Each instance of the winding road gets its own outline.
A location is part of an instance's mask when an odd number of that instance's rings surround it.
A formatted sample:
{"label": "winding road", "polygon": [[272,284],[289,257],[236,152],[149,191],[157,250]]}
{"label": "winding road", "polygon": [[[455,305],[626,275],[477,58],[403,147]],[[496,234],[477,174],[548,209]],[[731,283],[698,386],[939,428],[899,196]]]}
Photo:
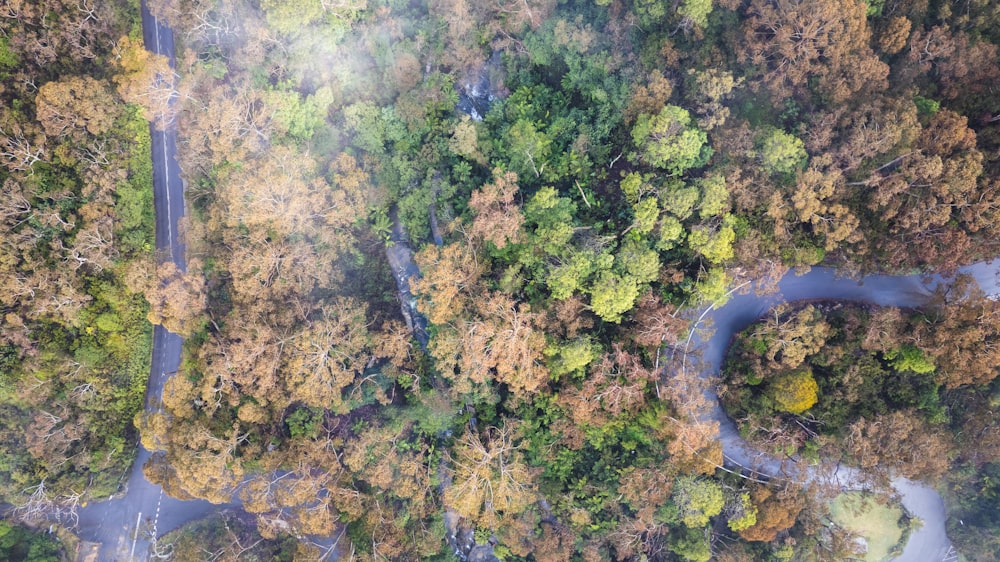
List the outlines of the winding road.
{"label": "winding road", "polygon": [[[815,268],[805,275],[786,274],[778,283],[778,293],[762,296],[751,293],[734,295],[724,306],[710,309],[701,320],[714,330],[706,341],[696,334],[691,342],[694,349],[699,349],[704,363],[702,373],[706,377],[718,375],[728,346],[734,335],[754,322],[772,308],[782,303],[806,300],[837,300],[867,302],[883,306],[918,307],[928,303],[935,288],[951,281],[939,275],[915,275],[903,276],[871,275],[858,280],[838,277],[835,270],[827,268]],[[909,513],[923,520],[923,526],[912,533],[904,550],[896,560],[903,562],[928,562],[954,559],[954,551],[945,531],[946,515],[942,498],[936,491],[923,483],[897,477],[892,484]],[[719,423],[719,438],[723,446],[724,464],[730,468],[746,468],[763,475],[780,477],[805,478],[819,477],[820,468],[800,465],[790,466],[776,458],[753,449],[740,436],[735,424],[726,414],[718,400],[713,388],[706,392],[714,407],[703,419]],[[1000,260],[961,267],[958,273],[972,275],[987,295],[1000,295],[998,275]],[[837,482],[847,487],[855,487],[863,475],[856,469],[841,466],[834,476]]]}
{"label": "winding road", "polygon": [[[926,304],[936,284],[949,282],[941,277],[871,275],[859,281],[838,277],[832,269],[816,268],[804,276],[788,274],[778,283],[779,293],[763,296],[747,294],[733,296],[724,306],[709,310],[703,319],[711,323],[713,334],[704,341],[696,334],[691,342],[701,350],[705,376],[717,375],[731,337],[779,303],[811,299],[864,301],[882,305],[912,307]],[[151,538],[223,508],[203,501],[180,501],[165,495],[160,487],[146,481],[141,468],[152,454],[140,446],[122,497],[92,504],[80,510],[78,533],[84,540],[100,543],[99,561],[148,561]],[[184,248],[178,236],[178,221],[184,214],[183,186],[176,156],[176,128],[171,124],[163,132],[151,127],[157,252],[160,261],[172,260],[180,269],[185,271]],[[899,561],[924,562],[949,559],[952,549],[945,532],[945,512],[941,497],[926,485],[899,478],[892,483],[909,512],[925,521],[923,527],[912,533]],[[784,467],[777,459],[751,449],[719,405],[713,390],[709,391],[715,407],[705,418],[718,422],[727,467],[748,467],[773,476],[800,469]],[[386,254],[393,268],[403,308],[420,343],[426,345],[426,321],[416,312],[408,281],[417,271],[398,219]],[[158,326],[154,328],[152,365],[145,405],[147,412],[159,408],[164,381],[179,368],[182,339]],[[142,16],[145,47],[174,61],[173,32],[153,17],[142,3]],[[997,273],[1000,262],[983,262],[959,270],[974,276],[987,294],[1000,295]],[[843,468],[837,477],[848,483],[857,481],[858,471]]]}
{"label": "winding road", "polygon": [[[158,536],[187,522],[220,510],[221,506],[202,501],[180,501],[164,494],[161,488],[147,481],[141,469],[152,454],[140,445],[126,484],[124,496],[84,507],[79,512],[78,535],[84,540],[101,544],[98,560],[102,562],[147,560],[151,537]],[[172,261],[182,271],[186,270],[183,245],[179,237],[179,219],[184,216],[184,200],[183,185],[176,156],[176,129],[171,122],[162,132],[151,125],[154,201],[156,223],[155,237],[158,262]],[[148,412],[159,408],[164,383],[170,375],[178,370],[181,356],[182,337],[155,325],[150,375],[145,398],[145,407]],[[172,31],[151,15],[143,1],[141,8],[144,40],[147,49],[168,57],[172,69],[175,63]]]}

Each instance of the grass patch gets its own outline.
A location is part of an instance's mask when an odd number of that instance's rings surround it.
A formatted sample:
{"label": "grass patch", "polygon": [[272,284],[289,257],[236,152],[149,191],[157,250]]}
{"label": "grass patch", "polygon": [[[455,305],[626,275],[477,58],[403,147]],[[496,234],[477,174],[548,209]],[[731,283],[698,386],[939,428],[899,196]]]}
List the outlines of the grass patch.
{"label": "grass patch", "polygon": [[891,556],[898,554],[903,533],[901,522],[903,518],[903,510],[897,505],[883,505],[877,502],[871,494],[860,492],[847,492],[839,495],[832,503],[830,515],[833,522],[864,539],[867,544],[867,554],[861,560],[873,562],[886,560]]}

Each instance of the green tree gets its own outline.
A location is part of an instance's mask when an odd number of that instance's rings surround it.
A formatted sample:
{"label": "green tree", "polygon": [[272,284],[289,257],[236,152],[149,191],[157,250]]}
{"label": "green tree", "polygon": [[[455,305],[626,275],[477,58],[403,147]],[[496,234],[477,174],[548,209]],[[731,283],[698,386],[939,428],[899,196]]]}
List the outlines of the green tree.
{"label": "green tree", "polygon": [[574,216],[576,211],[576,205],[568,198],[560,197],[555,188],[548,186],[539,190],[524,207],[525,222],[529,225],[534,225],[533,234],[533,239],[536,245],[549,255],[559,255],[565,251],[573,235]]}
{"label": "green tree", "polygon": [[707,219],[712,217],[721,215],[726,212],[729,206],[729,192],[726,185],[726,179],[722,175],[712,173],[698,180],[697,184],[701,193],[701,197],[699,205],[699,214],[702,219]]}
{"label": "green tree", "polygon": [[720,485],[714,481],[692,476],[685,476],[680,478],[675,482],[672,494],[672,499],[679,509],[681,522],[688,527],[693,529],[704,527],[711,518],[721,513],[725,503],[724,493]]}
{"label": "green tree", "polygon": [[560,300],[565,300],[583,288],[597,266],[593,254],[583,251],[571,253],[558,264],[550,268],[546,282],[553,298]]}
{"label": "green tree", "polygon": [[686,220],[690,218],[701,197],[699,190],[695,185],[688,184],[676,179],[668,182],[667,185],[659,190],[660,203],[664,210],[672,214],[680,220]]}
{"label": "green tree", "polygon": [[0,558],[12,561],[39,562],[59,562],[62,558],[62,549],[59,543],[54,540],[51,535],[32,531],[25,527],[0,520]]}
{"label": "green tree", "polygon": [[913,346],[907,345],[902,346],[902,347],[888,351],[884,355],[894,369],[899,372],[908,371],[920,374],[932,373],[935,369],[935,365],[932,359],[928,357],[919,349]]}
{"label": "green tree", "polygon": [[590,289],[591,297],[590,309],[598,316],[608,322],[617,323],[621,321],[623,314],[632,309],[640,292],[639,286],[635,279],[627,275],[623,276],[610,271],[602,271],[593,285]]}
{"label": "green tree", "polygon": [[267,92],[266,101],[273,110],[273,119],[278,133],[288,137],[294,141],[307,141],[312,138],[314,133],[324,125],[329,107],[334,101],[333,91],[328,87],[319,88],[313,95],[303,96],[298,92],[293,90],[274,90]]}
{"label": "green tree", "polygon": [[679,175],[689,169],[703,166],[711,156],[712,150],[707,144],[707,136],[705,132],[692,125],[690,113],[685,109],[672,105],[667,105],[656,115],[640,114],[632,130],[632,137],[642,159],[649,164],[666,170],[675,175]]}
{"label": "green tree", "polygon": [[698,302],[705,304],[711,304],[717,307],[723,306],[728,300],[728,287],[729,279],[724,269],[719,267],[712,267],[700,277],[696,284],[693,292],[696,297]]}
{"label": "green tree", "polygon": [[758,512],[758,508],[753,503],[749,493],[743,492],[732,499],[731,504],[726,509],[728,516],[727,524],[730,529],[737,532],[744,530],[756,524]]}
{"label": "green tree", "polygon": [[644,198],[644,196],[653,190],[649,182],[650,178],[635,172],[632,172],[623,177],[619,184],[621,190],[630,204],[634,205]]}
{"label": "green tree", "polygon": [[638,234],[642,235],[647,234],[655,228],[657,220],[660,214],[660,210],[655,198],[650,197],[642,200],[633,206],[634,221],[632,225],[634,231]]}
{"label": "green tree", "polygon": [[507,133],[505,143],[506,153],[510,159],[510,168],[523,180],[542,177],[547,167],[551,165],[549,161],[552,150],[552,140],[545,132],[538,130],[534,123],[526,119],[520,119],[511,126]]}
{"label": "green tree", "polygon": [[775,128],[767,131],[761,136],[758,142],[757,151],[758,158],[766,170],[773,174],[790,174],[804,166],[808,157],[802,140],[781,130]]}
{"label": "green tree", "polygon": [[346,126],[354,134],[353,145],[374,155],[383,155],[390,143],[400,141],[406,137],[406,132],[403,124],[397,116],[393,108],[381,108],[370,102],[359,102],[343,108],[343,114]]}
{"label": "green tree", "polygon": [[678,536],[674,538],[668,546],[669,550],[689,562],[708,562],[711,558],[711,548],[707,532],[702,529],[683,529]]}
{"label": "green tree", "polygon": [[675,247],[682,242],[685,236],[686,232],[682,223],[675,217],[667,215],[661,218],[659,224],[659,236],[656,243],[656,248],[661,251],[669,250]]}
{"label": "green tree", "polygon": [[367,4],[366,0],[346,0],[333,3],[320,0],[262,0],[261,7],[265,12],[269,26],[275,30],[287,34],[301,33],[310,26],[325,20],[333,29],[346,30],[355,19],[361,15]]}
{"label": "green tree", "polygon": [[705,259],[714,264],[719,264],[734,258],[733,244],[735,240],[735,231],[730,220],[724,220],[722,224],[715,230],[705,227],[695,228],[688,233],[688,244],[691,249],[702,255]]}
{"label": "green tree", "polygon": [[0,37],[0,68],[6,69],[15,67],[19,62],[17,54],[10,49],[9,39],[6,37]]}
{"label": "green tree", "polygon": [[636,237],[629,237],[617,252],[615,258],[615,267],[623,274],[631,277],[639,284],[645,284],[655,281],[659,275],[660,264],[657,252],[649,248],[644,241]]}
{"label": "green tree", "polygon": [[583,373],[584,368],[600,355],[600,347],[588,338],[584,337],[559,345],[554,345],[547,349],[545,353],[549,358],[548,362],[549,372],[553,379],[557,380],[563,376],[568,374]]}
{"label": "green tree", "polygon": [[708,16],[712,10],[712,0],[683,0],[677,10],[678,14],[684,18],[685,22],[689,22],[699,28],[706,28],[708,21]]}

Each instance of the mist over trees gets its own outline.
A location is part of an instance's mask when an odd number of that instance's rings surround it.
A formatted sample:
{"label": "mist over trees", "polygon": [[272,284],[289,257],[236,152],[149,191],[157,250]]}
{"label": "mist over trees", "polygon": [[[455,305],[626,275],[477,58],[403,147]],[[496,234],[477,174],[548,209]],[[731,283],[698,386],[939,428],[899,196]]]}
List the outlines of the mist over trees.
{"label": "mist over trees", "polygon": [[[852,552],[844,529],[827,529],[821,496],[796,484],[755,481],[726,472],[697,363],[685,347],[695,310],[726,301],[732,288],[823,263],[850,272],[946,271],[998,253],[1000,29],[995,2],[975,0],[958,5],[912,0],[693,0],[339,1],[149,0],[149,10],[174,27],[177,70],[143,48],[135,3],[9,2],[0,21],[0,273],[7,289],[0,297],[0,499],[19,505],[71,506],[112,492],[138,438],[156,454],[144,473],[173,496],[224,503],[237,496],[257,525],[206,523],[213,551],[233,555],[232,541],[262,535],[261,551],[290,553],[287,536],[340,536],[344,550],[362,559],[444,559],[467,536],[505,560],[836,560]],[[962,550],[991,553],[1000,542],[995,519],[976,494],[994,492],[998,459],[996,305],[961,280],[920,311],[820,303],[775,308],[736,337],[721,379],[720,398],[751,442],[769,452],[838,459],[876,475],[946,480],[955,510],[974,524],[950,534]],[[155,263],[147,122],[176,125],[187,200],[187,272]],[[186,337],[182,367],[166,384],[160,410],[142,413],[152,322]],[[384,255],[397,217],[421,274],[410,281],[416,308],[428,321],[426,350],[413,338],[397,298],[396,275]],[[185,553],[197,544],[181,533],[172,544]]]}

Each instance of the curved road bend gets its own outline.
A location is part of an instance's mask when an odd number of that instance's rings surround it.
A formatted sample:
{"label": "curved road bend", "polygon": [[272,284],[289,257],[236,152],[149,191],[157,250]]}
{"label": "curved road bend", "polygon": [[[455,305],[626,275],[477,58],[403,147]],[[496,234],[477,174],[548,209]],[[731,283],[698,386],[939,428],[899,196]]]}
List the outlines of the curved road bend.
{"label": "curved road bend", "polygon": [[[702,375],[708,377],[718,375],[732,337],[780,303],[807,300],[833,300],[862,301],[884,306],[915,307],[927,304],[936,285],[950,281],[939,275],[918,275],[900,276],[872,275],[856,280],[839,277],[830,268],[814,268],[805,275],[786,274],[779,283],[777,294],[760,296],[753,294],[734,295],[724,306],[709,311],[703,319],[714,331],[706,341],[696,335],[692,340],[692,347],[701,351],[704,363]],[[899,477],[891,483],[910,513],[923,520],[923,526],[911,534],[903,552],[896,560],[903,562],[929,562],[955,559],[955,553],[945,531],[946,515],[943,500],[935,490],[927,485]],[[775,476],[803,476],[800,471],[806,471],[805,478],[819,477],[820,467],[787,467],[781,460],[754,449],[741,437],[735,425],[719,404],[715,390],[710,386],[706,394],[714,406],[704,419],[719,422],[719,438],[723,446],[724,462],[729,467],[750,467],[758,473]],[[972,275],[987,295],[1000,295],[1000,260],[975,264],[959,269],[959,273]],[[841,467],[836,472],[836,478],[844,487],[856,486],[862,476],[857,469]]]}
{"label": "curved road bend", "polygon": [[[835,299],[864,301],[882,305],[910,307],[926,304],[931,292],[923,276],[868,276],[860,281],[838,278],[831,269],[815,268],[805,276],[786,275],[779,284],[780,295],[736,295],[723,307],[710,311],[705,318],[711,321],[715,332],[706,342],[695,337],[692,343],[702,348],[706,376],[717,374],[731,336],[782,302],[811,299]],[[141,468],[151,455],[141,445],[128,480],[126,495],[119,499],[93,504],[80,511],[79,532],[83,539],[102,543],[99,561],[148,560],[149,533],[158,535],[223,508],[200,500],[181,502],[169,497],[143,477]],[[178,219],[184,215],[183,190],[176,155],[176,130],[172,124],[164,132],[151,129],[156,223],[156,247],[161,260],[169,259],[185,271],[184,249],[178,238]],[[951,546],[944,529],[945,514],[943,503],[936,491],[920,483],[897,478],[893,484],[909,511],[924,520],[924,526],[912,534],[899,561],[945,560]],[[731,466],[753,466],[762,471],[777,475],[782,469],[778,460],[753,450],[740,438],[735,426],[718,404],[714,391],[709,392],[716,405],[709,417],[719,422],[726,463]],[[157,408],[165,379],[179,368],[181,337],[155,326],[152,364],[145,409]],[[422,344],[426,344],[423,320],[416,310],[406,282],[417,272],[398,220],[394,220],[393,246],[386,250],[405,306]],[[143,2],[142,16],[145,47],[174,61],[173,36],[171,30],[151,16]],[[959,270],[973,275],[987,294],[1000,295],[999,261],[975,264]],[[856,472],[841,469],[840,481],[854,482]],[[932,283],[944,282],[940,276],[931,276]]]}
{"label": "curved road bend", "polygon": [[[80,510],[78,533],[84,540],[101,543],[99,558],[100,562],[148,560],[149,537],[160,535],[188,521],[203,517],[222,508],[204,501],[179,501],[164,494],[161,488],[145,480],[142,467],[152,454],[140,445],[126,485],[126,495],[118,499],[92,504]],[[170,260],[185,272],[184,247],[179,238],[178,221],[184,214],[183,186],[176,156],[176,127],[171,122],[163,132],[151,126],[156,249],[159,263]],[[182,339],[159,326],[154,326],[151,371],[146,393],[145,410],[157,409],[165,380],[179,368]],[[151,15],[143,1],[141,8],[144,41],[147,50],[169,57],[172,69],[175,61],[172,31]]]}

